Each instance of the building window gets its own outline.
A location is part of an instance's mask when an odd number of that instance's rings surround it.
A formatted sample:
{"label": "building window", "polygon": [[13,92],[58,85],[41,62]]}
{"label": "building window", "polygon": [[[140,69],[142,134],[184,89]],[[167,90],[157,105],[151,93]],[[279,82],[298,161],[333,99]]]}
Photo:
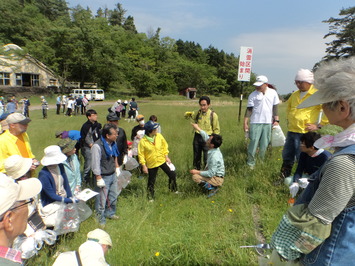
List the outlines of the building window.
{"label": "building window", "polygon": [[31,76],[32,82],[32,86],[35,87],[39,87],[39,75],[33,74]]}
{"label": "building window", "polygon": [[0,85],[10,85],[10,73],[0,72]]}
{"label": "building window", "polygon": [[23,85],[22,82],[22,74],[18,74],[17,72],[16,77],[16,86],[22,86]]}

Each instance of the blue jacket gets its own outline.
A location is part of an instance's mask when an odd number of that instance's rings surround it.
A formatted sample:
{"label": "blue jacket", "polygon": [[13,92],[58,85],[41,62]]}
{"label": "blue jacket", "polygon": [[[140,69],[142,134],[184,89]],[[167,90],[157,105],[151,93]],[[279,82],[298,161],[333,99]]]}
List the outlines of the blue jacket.
{"label": "blue jacket", "polygon": [[[62,202],[62,197],[56,194],[56,187],[54,179],[52,175],[49,171],[47,167],[45,166],[40,170],[38,178],[42,184],[41,199],[41,200],[43,207],[53,202],[58,201]],[[63,185],[65,190],[67,194],[67,198],[64,198],[64,203],[70,203],[74,202],[69,198],[73,196],[72,195],[67,177],[65,173],[63,164],[59,164],[60,171],[62,176],[64,180],[64,184]]]}

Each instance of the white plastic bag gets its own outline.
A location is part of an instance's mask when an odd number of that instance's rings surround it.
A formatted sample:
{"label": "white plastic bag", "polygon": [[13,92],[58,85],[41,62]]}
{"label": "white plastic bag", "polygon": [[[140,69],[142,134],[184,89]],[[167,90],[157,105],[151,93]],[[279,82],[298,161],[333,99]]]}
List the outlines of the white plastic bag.
{"label": "white plastic bag", "polygon": [[128,171],[121,171],[121,173],[118,177],[118,194],[120,194],[122,190],[122,189],[126,188],[129,183],[130,183],[132,174]]}
{"label": "white plastic bag", "polygon": [[271,141],[272,147],[275,147],[284,146],[285,142],[285,136],[280,126],[278,124],[277,126],[273,126],[272,131]]}
{"label": "white plastic bag", "polygon": [[127,161],[125,164],[125,169],[129,171],[130,171],[138,167],[139,165],[139,164],[135,158],[129,157],[128,156]]}

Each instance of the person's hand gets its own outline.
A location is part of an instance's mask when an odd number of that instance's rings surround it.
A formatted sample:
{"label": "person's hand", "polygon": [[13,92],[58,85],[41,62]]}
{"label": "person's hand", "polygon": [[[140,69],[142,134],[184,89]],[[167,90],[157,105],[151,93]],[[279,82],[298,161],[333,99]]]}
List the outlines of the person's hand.
{"label": "person's hand", "polygon": [[194,175],[195,174],[199,174],[200,171],[195,169],[191,169],[193,170],[190,170],[190,173]]}
{"label": "person's hand", "polygon": [[192,127],[197,131],[198,131],[202,130],[200,129],[197,123],[191,123]]}
{"label": "person's hand", "polygon": [[100,179],[97,179],[97,183],[96,184],[98,188],[102,188],[106,186],[104,181],[101,177]]}
{"label": "person's hand", "polygon": [[298,181],[300,187],[302,188],[306,188],[307,187],[309,183],[308,178],[300,178]]}
{"label": "person's hand", "polygon": [[167,155],[166,157],[166,163],[169,163],[167,164],[171,163],[171,161],[169,157]]}
{"label": "person's hand", "polygon": [[37,159],[33,158],[32,160],[32,164],[30,168],[30,170],[35,170],[40,164],[40,163]]}
{"label": "person's hand", "polygon": [[142,169],[143,173],[148,174],[148,169],[146,165],[142,165]]}
{"label": "person's hand", "polygon": [[305,130],[306,129],[308,131],[314,131],[318,130],[318,129],[317,125],[308,123],[307,122]]}
{"label": "person's hand", "polygon": [[290,193],[293,199],[295,196],[296,196],[299,189],[299,184],[296,182],[292,183],[289,187]]}
{"label": "person's hand", "polygon": [[250,131],[249,130],[249,125],[246,123],[245,122],[243,129],[244,127],[244,132]]}

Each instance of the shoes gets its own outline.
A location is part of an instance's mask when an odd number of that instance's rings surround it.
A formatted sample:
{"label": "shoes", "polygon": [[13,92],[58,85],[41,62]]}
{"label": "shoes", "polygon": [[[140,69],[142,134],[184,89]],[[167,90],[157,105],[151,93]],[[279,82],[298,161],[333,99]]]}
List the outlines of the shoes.
{"label": "shoes", "polygon": [[206,183],[205,182],[204,187],[206,190],[212,190],[216,188],[212,185],[208,183]]}
{"label": "shoes", "polygon": [[210,190],[210,192],[207,196],[208,198],[214,196],[219,190],[219,188],[218,187],[214,187],[214,189]]}
{"label": "shoes", "polygon": [[117,215],[113,215],[109,217],[108,218],[108,219],[115,220],[119,220],[120,217]]}

